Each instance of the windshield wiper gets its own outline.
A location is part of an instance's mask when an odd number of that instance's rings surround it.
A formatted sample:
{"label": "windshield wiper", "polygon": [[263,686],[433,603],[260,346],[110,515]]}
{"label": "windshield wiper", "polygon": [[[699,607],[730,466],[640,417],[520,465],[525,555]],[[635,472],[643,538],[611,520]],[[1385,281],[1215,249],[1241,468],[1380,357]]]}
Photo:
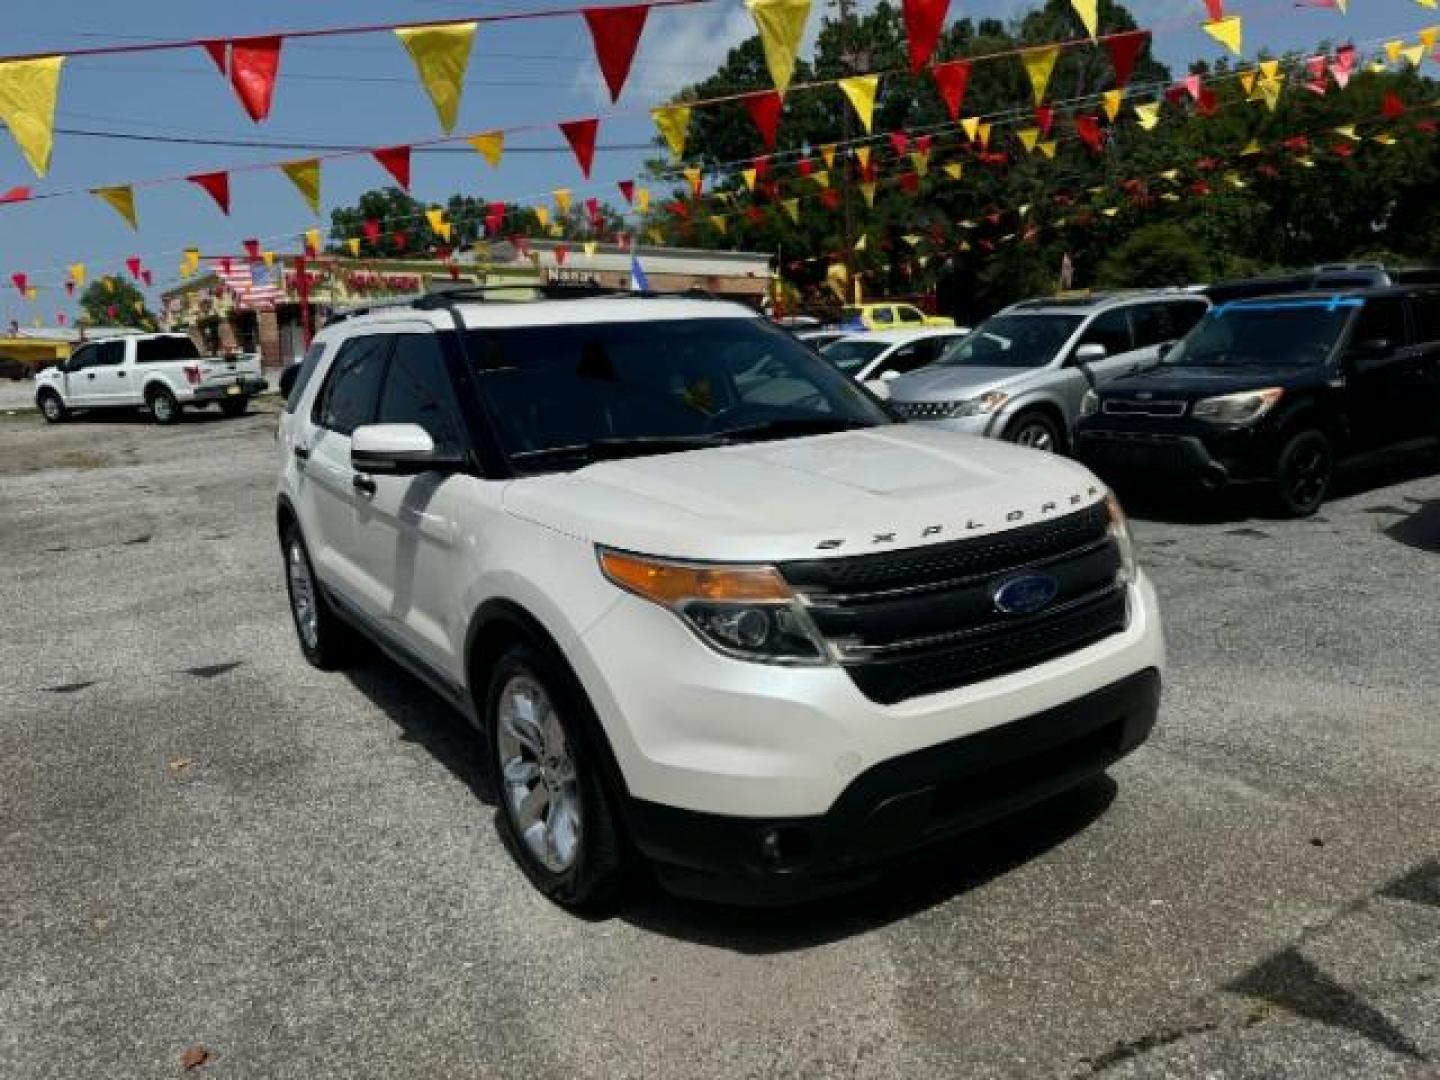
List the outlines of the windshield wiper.
{"label": "windshield wiper", "polygon": [[760,441],[769,438],[782,438],[793,435],[822,434],[875,426],[868,421],[831,417],[801,417],[781,418],[758,424],[720,431],[718,435],[732,442]]}

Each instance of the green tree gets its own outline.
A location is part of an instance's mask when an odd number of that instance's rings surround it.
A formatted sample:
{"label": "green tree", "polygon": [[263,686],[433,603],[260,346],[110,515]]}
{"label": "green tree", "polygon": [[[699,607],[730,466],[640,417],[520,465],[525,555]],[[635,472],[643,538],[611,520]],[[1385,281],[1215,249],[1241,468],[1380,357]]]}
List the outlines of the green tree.
{"label": "green tree", "polygon": [[142,292],[128,280],[114,276],[91,282],[83,292],[79,301],[83,318],[89,325],[122,326],[153,329],[156,324],[155,318],[146,306]]}

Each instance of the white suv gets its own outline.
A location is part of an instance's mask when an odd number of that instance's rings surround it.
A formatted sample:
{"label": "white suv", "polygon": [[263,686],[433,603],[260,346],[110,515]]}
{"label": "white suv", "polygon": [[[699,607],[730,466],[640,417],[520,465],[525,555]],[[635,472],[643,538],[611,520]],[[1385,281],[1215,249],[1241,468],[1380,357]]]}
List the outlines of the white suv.
{"label": "white suv", "polygon": [[357,630],[427,681],[477,725],[508,845],[534,884],[559,903],[582,907],[614,894],[638,856],[651,861],[669,889],[745,902],[793,901],[862,882],[896,857],[1046,797],[1102,770],[1146,739],[1157,713],[1163,650],[1155,595],[1136,565],[1121,509],[1088,470],[1052,455],[893,420],[871,396],[791,337],[740,305],[713,300],[593,295],[504,303],[478,291],[355,315],[320,332],[281,418],[278,523],[295,623],[306,658],[322,668],[342,664]]}

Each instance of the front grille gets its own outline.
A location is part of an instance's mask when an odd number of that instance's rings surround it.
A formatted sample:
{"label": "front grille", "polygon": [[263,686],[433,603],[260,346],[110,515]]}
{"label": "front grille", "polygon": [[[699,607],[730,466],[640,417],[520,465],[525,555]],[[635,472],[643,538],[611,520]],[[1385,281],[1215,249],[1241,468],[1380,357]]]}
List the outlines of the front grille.
{"label": "front grille", "polygon": [[[782,564],[782,574],[805,598],[810,614],[860,690],[874,701],[889,704],[999,676],[1078,649],[1123,629],[1127,615],[1124,589],[1117,582],[1119,551],[1107,532],[1104,507],[1098,504],[1074,514],[995,535],[885,553]],[[1026,616],[999,611],[992,596],[1000,583],[1026,571],[1051,576],[1057,585],[1055,598],[1041,611]]]}
{"label": "front grille", "polygon": [[914,402],[892,401],[891,404],[895,411],[907,419],[924,420],[931,420],[948,418],[952,415],[958,403],[950,401]]}
{"label": "front grille", "polygon": [[1102,412],[1112,415],[1146,416],[1153,417],[1180,417],[1184,415],[1187,403],[1182,400],[1147,400],[1125,399],[1106,399],[1102,404]]}

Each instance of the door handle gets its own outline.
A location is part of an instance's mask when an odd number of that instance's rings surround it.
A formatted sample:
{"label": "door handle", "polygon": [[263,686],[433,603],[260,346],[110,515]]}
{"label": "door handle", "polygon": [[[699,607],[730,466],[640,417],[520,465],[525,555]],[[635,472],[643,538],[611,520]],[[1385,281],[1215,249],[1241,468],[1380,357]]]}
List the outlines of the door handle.
{"label": "door handle", "polygon": [[306,446],[300,445],[295,445],[292,449],[293,456],[302,463],[308,461],[310,455],[310,451]]}
{"label": "door handle", "polygon": [[123,370],[116,373],[118,377],[126,377],[127,373]]}
{"label": "door handle", "polygon": [[88,373],[87,374],[87,378],[92,380],[95,378],[95,374],[92,372]]}
{"label": "door handle", "polygon": [[352,479],[352,487],[357,491],[368,496],[373,496],[377,491],[377,486],[375,480],[371,477],[362,473],[356,473]]}

